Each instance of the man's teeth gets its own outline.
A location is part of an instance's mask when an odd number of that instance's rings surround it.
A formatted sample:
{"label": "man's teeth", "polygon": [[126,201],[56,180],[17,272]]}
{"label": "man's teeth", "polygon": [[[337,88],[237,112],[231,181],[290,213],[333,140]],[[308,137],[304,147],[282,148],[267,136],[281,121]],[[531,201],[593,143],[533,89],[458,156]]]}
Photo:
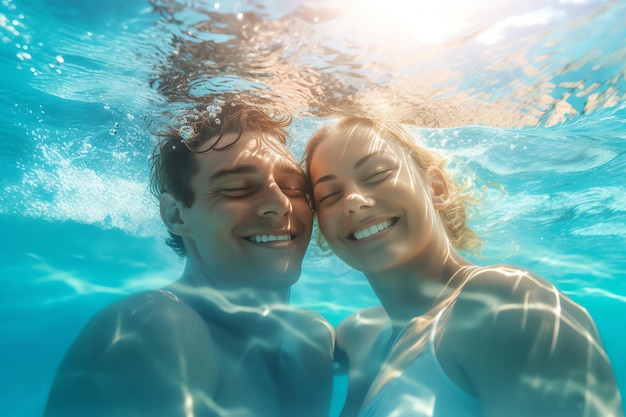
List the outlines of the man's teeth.
{"label": "man's teeth", "polygon": [[285,235],[258,235],[250,237],[249,240],[256,243],[263,243],[277,241],[282,241],[291,240],[291,235],[287,234],[283,234]]}
{"label": "man's teeth", "polygon": [[378,233],[383,230],[391,226],[392,222],[391,220],[386,220],[382,222],[356,232],[354,234],[356,240],[360,240],[371,236]]}

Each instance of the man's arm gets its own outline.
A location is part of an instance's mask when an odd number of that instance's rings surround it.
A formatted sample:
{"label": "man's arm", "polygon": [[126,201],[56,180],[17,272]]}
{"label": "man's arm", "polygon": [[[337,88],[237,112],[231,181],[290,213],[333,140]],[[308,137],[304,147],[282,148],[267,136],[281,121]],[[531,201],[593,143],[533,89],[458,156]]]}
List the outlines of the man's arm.
{"label": "man's arm", "polygon": [[134,295],[117,303],[101,312],[88,323],[67,352],[57,372],[50,391],[44,417],[112,416],[183,416],[187,415],[202,416],[214,415],[212,399],[216,386],[220,363],[214,343],[204,323],[198,315],[184,304],[170,301],[155,292]]}

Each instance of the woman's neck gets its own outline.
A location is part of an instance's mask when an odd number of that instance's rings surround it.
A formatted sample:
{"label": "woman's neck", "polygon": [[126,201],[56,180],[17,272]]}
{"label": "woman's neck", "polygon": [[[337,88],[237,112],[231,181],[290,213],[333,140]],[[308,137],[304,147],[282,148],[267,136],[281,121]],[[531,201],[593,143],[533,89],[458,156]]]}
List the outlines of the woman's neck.
{"label": "woman's neck", "polygon": [[457,290],[465,282],[467,275],[466,270],[474,265],[462,257],[452,249],[446,251],[438,258],[431,255],[422,259],[415,259],[408,263],[390,270],[365,274],[372,288],[376,294],[390,319],[394,330],[405,327],[411,319],[422,315],[438,305],[452,300]]}

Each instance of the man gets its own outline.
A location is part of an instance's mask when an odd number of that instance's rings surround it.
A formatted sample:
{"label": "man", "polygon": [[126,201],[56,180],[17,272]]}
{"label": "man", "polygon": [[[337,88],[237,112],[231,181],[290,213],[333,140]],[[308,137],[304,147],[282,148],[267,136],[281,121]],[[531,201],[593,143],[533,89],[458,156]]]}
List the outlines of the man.
{"label": "man", "polygon": [[305,175],[285,146],[288,120],[275,120],[256,108],[227,104],[223,108],[199,111],[189,118],[194,122],[178,131],[171,129],[162,136],[151,161],[151,188],[160,200],[160,214],[171,235],[167,243],[187,261],[181,278],[163,289],[130,295],[97,314],[78,336],[61,363],[49,395],[45,416],[124,416],[162,416],[166,417],[239,416],[304,417],[327,416],[332,392],[334,334],[331,326],[319,315],[287,308],[290,288],[300,276],[301,263],[311,236],[312,215],[307,196]]}

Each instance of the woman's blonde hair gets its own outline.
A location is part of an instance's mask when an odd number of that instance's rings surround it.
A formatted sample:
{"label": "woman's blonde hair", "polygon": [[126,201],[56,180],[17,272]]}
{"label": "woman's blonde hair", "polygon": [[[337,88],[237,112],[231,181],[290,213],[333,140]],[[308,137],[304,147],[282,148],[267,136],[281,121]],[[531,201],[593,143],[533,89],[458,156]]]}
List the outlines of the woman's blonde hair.
{"label": "woman's blonde hair", "polygon": [[[333,125],[323,127],[314,133],[308,142],[303,157],[303,161],[309,180],[310,174],[311,161],[317,148],[322,141],[349,131],[352,135],[355,130],[366,130],[372,137],[376,136],[393,141],[405,149],[418,166],[423,174],[432,168],[438,168],[443,172],[448,186],[450,201],[447,207],[439,213],[451,244],[457,249],[477,254],[482,244],[478,236],[467,224],[466,206],[476,203],[479,199],[474,196],[474,184],[472,178],[468,176],[467,180],[460,185],[453,177],[447,167],[448,162],[444,156],[433,150],[418,145],[410,134],[398,124],[388,123],[369,118],[350,116],[341,119]],[[322,248],[326,247],[323,237],[318,232],[318,243]]]}

